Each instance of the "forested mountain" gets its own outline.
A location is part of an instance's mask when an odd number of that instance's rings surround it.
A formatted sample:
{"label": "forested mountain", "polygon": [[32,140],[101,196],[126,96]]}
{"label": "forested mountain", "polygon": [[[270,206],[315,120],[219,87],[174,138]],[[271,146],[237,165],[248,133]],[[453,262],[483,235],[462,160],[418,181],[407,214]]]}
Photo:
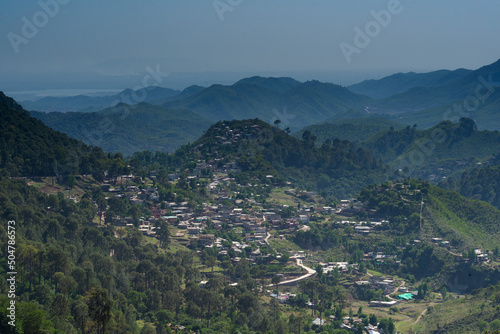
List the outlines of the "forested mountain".
{"label": "forested mountain", "polygon": [[65,177],[70,174],[98,174],[102,172],[108,162],[108,158],[99,147],[88,146],[77,140],[73,139],[62,133],[53,130],[33,117],[12,99],[0,92],[0,167],[5,175],[20,176],[56,176]]}
{"label": "forested mountain", "polygon": [[278,93],[283,93],[301,84],[302,83],[292,78],[284,77],[277,77],[279,78],[271,77],[267,77],[253,76],[255,77],[245,78],[240,80],[233,85],[246,84],[255,85],[272,90]]}
{"label": "forested mountain", "polygon": [[93,112],[115,106],[121,103],[132,104],[136,104],[141,102],[145,102],[153,104],[161,104],[179,95],[186,96],[188,92],[184,92],[156,86],[151,86],[136,90],[126,89],[115,95],[93,97],[85,95],[66,97],[45,97],[35,101],[23,101],[22,104],[25,109],[38,111],[49,112],[57,111],[58,112],[74,112],[78,111],[85,112]]}
{"label": "forested mountain", "polygon": [[376,80],[377,79],[366,80],[348,87],[348,89],[356,93],[366,95],[377,99],[386,98],[396,94],[400,94],[417,87],[436,87],[450,83],[460,79],[472,71],[471,70],[461,69],[451,71],[449,70],[441,70],[425,73],[417,73],[413,72],[403,73],[398,73]]}
{"label": "forested mountain", "polygon": [[279,104],[279,94],[267,88],[251,84],[241,84],[230,86],[225,86],[216,84],[209,87],[183,100],[166,103],[165,106],[171,108],[183,108],[192,110],[198,114],[213,121],[239,119],[243,119],[252,115],[259,118],[265,119],[266,115],[270,120],[272,117],[271,110]]}
{"label": "forested mountain", "polygon": [[368,184],[376,183],[387,178],[386,170],[382,163],[367,151],[348,141],[328,140],[319,148],[314,146],[316,138],[309,132],[305,132],[300,140],[289,135],[283,130],[256,119],[252,120],[219,122],[215,124],[198,140],[191,145],[182,148],[175,153],[177,157],[186,159],[201,158],[206,159],[223,158],[235,161],[243,173],[242,180],[254,176],[265,178],[267,173],[284,181],[288,180],[299,186],[322,193],[326,196],[332,195],[338,198],[342,198],[354,194]]}
{"label": "forested mountain", "polygon": [[462,195],[470,198],[484,201],[489,203],[500,209],[500,157],[498,154],[488,161],[486,166],[480,166],[456,176],[451,177],[443,180],[439,183],[439,186],[445,189],[455,190]]}
{"label": "forested mountain", "polygon": [[32,116],[39,119],[52,128],[65,133],[88,144],[98,145],[108,152],[120,152],[127,156],[135,152],[144,150],[172,152],[180,146],[197,139],[210,124],[210,121],[188,110],[175,110],[149,104],[144,102],[136,105],[120,104],[114,107],[105,109],[99,112],[89,113],[76,112],[66,113],[53,112],[49,113],[31,112]]}
{"label": "forested mountain", "polygon": [[[435,107],[427,109],[389,116],[390,119],[407,124],[417,124],[423,128],[429,127],[443,120],[451,120],[455,122],[461,117],[466,117],[473,118],[480,130],[500,130],[500,117],[499,113],[500,107],[500,91],[498,87],[485,99],[478,100],[474,98],[474,94],[470,95],[469,100],[460,100]],[[480,92],[485,93],[486,88],[482,88]],[[473,107],[467,107],[470,103]]]}
{"label": "forested mountain", "polygon": [[400,130],[385,130],[365,140],[361,145],[383,161],[390,164],[395,169],[401,169],[404,175],[417,176],[426,179],[436,179],[450,175],[459,170],[464,170],[470,165],[487,158],[500,150],[500,133],[496,131],[478,131],[473,120],[466,118],[461,118],[458,124],[448,121],[442,122],[428,130],[419,130],[413,125]]}
{"label": "forested mountain", "polygon": [[348,140],[352,142],[360,142],[378,133],[393,128],[391,129],[399,130],[405,127],[405,125],[378,116],[372,117],[368,117],[355,118],[348,118],[330,119],[322,123],[312,125],[308,126],[293,135],[300,139],[305,131],[309,131],[317,137],[317,143],[320,144],[329,139],[333,139],[337,138],[341,140]]}
{"label": "forested mountain", "polygon": [[480,129],[500,129],[498,112],[499,96],[498,88],[500,84],[500,59],[499,61],[470,72],[457,80],[435,87],[414,87],[403,93],[394,95],[390,97],[374,101],[370,106],[370,112],[391,115],[397,121],[409,124],[417,123],[420,127],[427,127],[443,120],[456,120],[464,116],[474,118]]}
{"label": "forested mountain", "polygon": [[189,109],[213,121],[238,119],[259,118],[270,123],[277,119],[286,127],[297,130],[305,125],[321,122],[337,114],[353,108],[360,108],[372,100],[368,97],[353,93],[343,87],[337,85],[312,81],[301,83],[296,82],[288,78],[255,78],[244,79],[231,86],[213,85],[185,99],[166,103],[165,106],[173,108],[184,108]]}

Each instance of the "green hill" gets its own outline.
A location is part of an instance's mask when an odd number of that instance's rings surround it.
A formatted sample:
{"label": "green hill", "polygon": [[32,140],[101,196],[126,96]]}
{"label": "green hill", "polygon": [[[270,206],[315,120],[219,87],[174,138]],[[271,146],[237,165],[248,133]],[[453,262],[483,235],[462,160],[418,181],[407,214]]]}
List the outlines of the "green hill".
{"label": "green hill", "polygon": [[500,90],[497,89],[486,99],[479,102],[475,110],[466,110],[465,106],[465,100],[460,100],[435,107],[417,111],[410,112],[390,117],[391,119],[408,124],[418,124],[419,127],[426,128],[434,124],[443,120],[448,120],[457,121],[461,116],[466,116],[474,119],[479,129],[484,130],[500,130]]}
{"label": "green hill", "polygon": [[442,303],[429,307],[425,315],[418,323],[413,326],[414,333],[450,333],[463,334],[484,333],[489,329],[491,334],[496,330],[500,329],[500,310],[497,306],[500,301],[500,284],[476,291],[473,296],[465,298],[452,296]]}
{"label": "green hill", "polygon": [[390,97],[390,96],[403,93],[413,88],[420,87],[437,87],[457,80],[463,77],[471,71],[464,69],[458,69],[453,71],[447,70],[441,70],[425,73],[417,73],[413,72],[405,73],[398,73],[376,80],[368,80],[349,86],[348,89],[356,93],[366,95],[377,99]]}
{"label": "green hill", "polygon": [[448,178],[440,182],[439,186],[445,189],[455,190],[464,196],[475,199],[484,201],[489,203],[500,209],[500,160],[497,154],[497,157],[490,159],[489,163],[494,165],[481,166],[465,172],[460,175]]}
{"label": "green hill", "polygon": [[267,175],[274,175],[276,182],[290,181],[303,188],[316,191],[327,196],[342,198],[355,194],[368,184],[373,184],[386,179],[386,168],[367,151],[350,142],[337,140],[327,142],[319,148],[314,146],[315,137],[308,133],[300,140],[289,135],[284,131],[257,119],[255,120],[231,121],[219,122],[211,126],[201,138],[192,144],[178,150],[174,156],[190,161],[194,159],[221,159],[235,162],[242,173],[241,178],[243,180],[253,177],[265,179]]}
{"label": "green hill", "polygon": [[500,118],[498,113],[500,102],[500,94],[498,90],[500,83],[500,59],[494,63],[469,72],[457,79],[435,87],[414,87],[405,92],[375,101],[367,109],[374,113],[390,115],[394,120],[408,124],[416,124],[425,128],[443,120],[452,120],[456,121],[461,117],[465,116],[473,118],[477,123],[480,129],[500,130]]}
{"label": "green hill", "polygon": [[317,143],[320,144],[329,139],[333,139],[337,138],[341,140],[348,140],[352,142],[359,142],[364,140],[379,132],[392,128],[398,130],[404,128],[404,125],[384,118],[375,116],[376,117],[370,117],[346,119],[332,119],[328,120],[323,123],[308,126],[293,135],[300,139],[305,131],[309,131],[317,137]]}
{"label": "green hill", "polygon": [[239,119],[250,117],[258,117],[264,119],[271,118],[270,114],[272,109],[279,105],[279,94],[267,88],[251,84],[240,84],[232,86],[213,85],[185,99],[171,102],[165,104],[166,107],[178,109],[187,109],[192,110],[198,114],[213,121]]}
{"label": "green hill", "polygon": [[361,108],[372,100],[368,97],[353,93],[344,87],[337,85],[312,81],[300,83],[288,78],[266,78],[254,77],[252,78],[244,79],[231,86],[213,85],[189,97],[184,99],[166,103],[165,106],[172,108],[183,108],[191,110],[213,121],[256,118],[272,123],[277,119],[281,121],[284,128],[288,127],[295,131],[306,125],[320,122],[352,108]]}
{"label": "green hill", "polygon": [[127,156],[137,151],[150,150],[154,152],[158,150],[162,151],[171,152],[182,145],[197,139],[209,125],[209,121],[188,110],[174,110],[145,103],[131,106],[123,104],[97,112],[89,113],[74,112],[70,113],[48,113],[32,112],[31,114],[56,130],[64,132],[73,137],[93,145],[98,145],[108,152],[120,152]]}
{"label": "green hill", "polygon": [[100,148],[89,146],[60,132],[55,131],[33,117],[12,99],[0,92],[0,168],[2,172],[14,176],[49,176],[58,175],[62,177],[72,174],[80,173],[85,174],[96,172],[102,169],[107,157]]}
{"label": "green hill", "polygon": [[45,97],[35,101],[23,101],[22,104],[28,110],[32,110],[48,112],[58,111],[59,112],[74,112],[78,111],[85,112],[91,112],[114,106],[120,103],[135,104],[141,102],[145,102],[153,104],[160,104],[172,99],[181,94],[186,97],[188,92],[182,92],[166,88],[154,86],[150,86],[136,90],[126,89],[115,95],[101,96],[90,96],[84,95],[65,97]]}
{"label": "green hill", "polygon": [[[422,181],[411,180],[398,183],[388,183],[378,187],[370,187],[362,191],[358,199],[368,204],[366,209],[375,209],[378,215],[392,217],[391,228],[395,233],[402,233],[409,238],[431,241],[431,238],[444,238],[460,251],[475,248],[481,248],[485,250],[491,250],[500,246],[500,210],[485,202],[470,199],[462,196],[456,192],[444,190],[438,187]],[[420,210],[422,206],[422,226],[420,219]]]}
{"label": "green hill", "polygon": [[465,170],[477,162],[487,158],[500,150],[500,133],[496,131],[478,131],[472,119],[462,118],[459,123],[453,123],[449,121],[442,122],[428,130],[419,130],[415,127],[408,126],[398,131],[388,130],[383,131],[363,141],[362,146],[370,151],[393,168],[402,170],[403,175],[438,181],[443,177],[451,175],[459,170]]}
{"label": "green hill", "polygon": [[281,94],[293,88],[302,83],[294,79],[286,77],[281,77],[277,78],[273,77],[267,77],[253,76],[255,77],[245,78],[240,80],[233,85],[245,84],[256,85],[261,87],[266,88]]}

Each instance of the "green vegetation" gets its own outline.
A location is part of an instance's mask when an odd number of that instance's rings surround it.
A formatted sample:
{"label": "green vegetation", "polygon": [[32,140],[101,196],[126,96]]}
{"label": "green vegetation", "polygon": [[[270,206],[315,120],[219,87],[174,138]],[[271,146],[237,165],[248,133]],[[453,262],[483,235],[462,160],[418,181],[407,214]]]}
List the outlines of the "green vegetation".
{"label": "green vegetation", "polygon": [[[327,196],[332,195],[338,198],[345,197],[358,191],[365,185],[378,182],[385,179],[385,174],[384,166],[368,152],[347,141],[334,140],[325,142],[319,149],[314,146],[315,138],[310,132],[305,132],[301,140],[291,137],[283,131],[264,122],[257,120],[219,122],[214,125],[197,141],[190,145],[177,151],[175,155],[180,157],[223,158],[235,160],[242,173],[238,173],[242,184],[251,177],[256,177],[261,180],[270,174],[276,177],[275,182],[289,180],[303,188],[316,191]],[[231,141],[231,146],[225,144]]]}
{"label": "green vegetation", "polygon": [[365,96],[353,93],[344,87],[337,85],[315,81],[300,83],[288,78],[265,78],[255,77],[242,80],[232,86],[213,85],[198,93],[184,99],[166,103],[165,106],[176,109],[189,109],[213,121],[241,119],[259,118],[270,123],[279,118],[283,123],[284,128],[288,127],[292,130],[297,130],[307,125],[323,121],[337,114],[353,108],[359,108],[372,100]]}
{"label": "green vegetation", "polygon": [[361,142],[378,133],[385,130],[394,129],[398,130],[404,127],[404,125],[381,117],[365,117],[360,118],[340,119],[334,119],[328,120],[323,123],[308,126],[293,135],[300,139],[305,131],[310,131],[313,135],[317,137],[317,142],[319,145],[329,139],[333,140],[337,138],[341,140],[348,140],[352,142]]}
{"label": "green vegetation", "polygon": [[500,329],[498,322],[500,315],[500,311],[498,307],[500,300],[500,284],[494,286],[490,286],[486,288],[475,291],[472,296],[452,296],[442,303],[433,305],[427,309],[426,316],[421,319],[414,327],[414,333],[430,333],[438,330],[446,332],[461,334],[464,333],[483,333],[487,330],[494,331]]}
{"label": "green vegetation", "polygon": [[405,92],[412,88],[421,87],[435,87],[450,83],[459,79],[471,72],[470,70],[460,69],[454,70],[456,71],[441,70],[425,73],[416,73],[412,72],[406,73],[399,73],[388,76],[378,80],[367,80],[347,87],[352,91],[361,94],[367,95],[374,98],[386,98],[396,94],[404,93]]}
{"label": "green vegetation", "polygon": [[432,128],[425,130],[417,130],[416,126],[408,127],[399,131],[387,130],[379,133],[366,140],[362,145],[383,161],[388,163],[395,169],[401,169],[403,176],[419,177],[423,179],[439,180],[444,176],[450,175],[458,171],[466,169],[478,161],[489,157],[500,150],[500,133],[496,131],[477,131],[474,121],[468,118],[461,118],[458,124],[448,121],[442,122]]}
{"label": "green vegetation", "polygon": [[478,167],[464,173],[460,176],[456,176],[448,178],[440,182],[439,186],[445,189],[454,190],[458,192],[462,195],[470,198],[484,201],[489,203],[500,209],[500,195],[499,191],[500,187],[500,158],[498,155],[487,161],[490,165]]}
{"label": "green vegetation", "polygon": [[104,168],[109,168],[111,173],[116,173],[123,167],[123,160],[120,155],[109,159],[100,148],[86,145],[59,132],[53,130],[34,118],[30,117],[28,113],[12,99],[0,92],[0,168],[3,175],[20,176],[57,176],[60,182],[66,182],[70,175],[81,174],[90,174],[101,180]]}
{"label": "green vegetation", "polygon": [[189,110],[174,110],[152,105],[147,103],[141,103],[137,105],[118,104],[114,107],[91,113],[79,112],[53,112],[49,113],[31,112],[32,116],[39,119],[52,128],[65,133],[90,145],[98,145],[108,152],[120,152],[127,156],[143,150],[172,152],[180,146],[197,139],[209,125],[209,121]]}

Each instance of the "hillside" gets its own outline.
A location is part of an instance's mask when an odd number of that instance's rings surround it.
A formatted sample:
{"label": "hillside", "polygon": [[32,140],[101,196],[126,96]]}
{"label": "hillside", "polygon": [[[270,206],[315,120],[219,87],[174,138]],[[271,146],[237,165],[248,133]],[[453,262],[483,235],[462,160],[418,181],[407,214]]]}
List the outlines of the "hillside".
{"label": "hillside", "polygon": [[454,190],[458,192],[462,195],[470,198],[484,201],[489,203],[500,209],[500,160],[497,156],[489,160],[486,166],[481,166],[452,177],[442,180],[439,184],[439,186],[445,189]]}
{"label": "hillside", "polygon": [[289,135],[284,131],[259,120],[217,122],[203,136],[191,145],[178,150],[174,155],[185,158],[222,159],[236,162],[240,171],[246,174],[242,179],[253,177],[264,178],[268,175],[273,175],[282,182],[289,181],[306,189],[313,190],[325,195],[343,198],[354,194],[367,185],[376,183],[386,179],[386,171],[384,166],[368,152],[349,142],[336,140],[327,142],[319,148],[314,146],[315,137],[308,133],[300,140]]}
{"label": "hillside", "polygon": [[182,108],[192,110],[198,114],[213,121],[225,120],[242,119],[249,117],[267,118],[271,119],[271,109],[279,104],[279,94],[269,89],[251,84],[239,84],[233,86],[213,85],[185,99],[166,103],[166,107],[178,109]]}
{"label": "hillside", "polygon": [[329,139],[333,139],[337,138],[341,140],[348,140],[352,142],[358,142],[363,141],[379,132],[392,128],[397,130],[402,129],[404,125],[384,118],[375,116],[376,117],[370,117],[346,119],[345,118],[335,119],[330,119],[322,123],[308,126],[293,135],[300,139],[305,131],[310,131],[313,135],[317,137],[317,144],[320,145]]}
{"label": "hillside", "polygon": [[460,297],[456,298],[452,296],[442,303],[434,305],[427,310],[426,315],[414,327],[414,333],[434,333],[438,332],[462,334],[471,333],[483,333],[489,329],[491,334],[500,329],[500,312],[497,305],[500,301],[500,284],[496,284],[498,285],[478,290],[473,296],[466,298]]}
{"label": "hillside", "polygon": [[165,106],[172,108],[183,108],[191,110],[213,121],[256,118],[272,123],[277,119],[281,121],[284,128],[288,127],[292,130],[298,130],[304,126],[323,121],[337,114],[353,108],[361,108],[372,99],[365,96],[353,93],[341,86],[315,81],[299,83],[287,78],[255,78],[244,79],[231,86],[213,85],[189,97],[184,99],[166,103]]}
{"label": "hillside", "polygon": [[474,118],[478,123],[478,127],[482,129],[500,129],[498,121],[498,108],[499,93],[497,87],[499,86],[500,60],[470,72],[458,79],[435,87],[414,87],[405,92],[375,101],[371,104],[369,110],[374,113],[390,115],[396,120],[408,124],[416,123],[422,127],[428,127],[429,123],[449,119],[458,120],[459,117],[466,116]]}
{"label": "hillside", "polygon": [[12,99],[0,92],[0,167],[6,175],[19,176],[52,176],[57,175],[65,179],[69,174],[99,172],[108,158],[99,147],[88,146],[77,140],[73,139],[62,133],[53,130],[33,117]]}
{"label": "hillside", "polygon": [[280,94],[285,92],[301,84],[302,83],[292,78],[284,77],[267,77],[253,76],[255,77],[246,78],[239,80],[234,85],[244,84],[249,85],[255,85],[272,90]]}
{"label": "hillside", "polygon": [[362,82],[349,86],[348,89],[356,93],[366,95],[377,99],[386,98],[396,94],[400,94],[417,87],[435,87],[447,84],[456,81],[472,71],[464,69],[458,69],[453,71],[447,70],[441,70],[425,73],[417,73],[413,72],[403,73],[398,73],[376,80],[375,79],[362,81]]}
{"label": "hillside", "polygon": [[144,150],[172,152],[180,146],[197,139],[209,125],[209,121],[188,110],[174,110],[152,105],[147,103],[142,103],[131,106],[123,104],[97,112],[89,113],[76,112],[66,113],[53,112],[49,113],[31,112],[32,116],[38,118],[53,129],[63,132],[88,144],[98,145],[108,152],[120,152],[127,156],[135,152]]}
{"label": "hillside", "polygon": [[374,135],[363,142],[362,146],[370,151],[393,168],[402,170],[403,175],[438,181],[443,177],[448,176],[460,170],[465,170],[473,164],[489,157],[500,150],[500,133],[496,131],[478,131],[472,119],[462,118],[459,123],[453,123],[449,121],[442,122],[428,130],[419,130],[414,126],[395,131],[391,130],[386,130]]}
{"label": "hillside", "polygon": [[126,89],[116,95],[102,96],[97,97],[84,95],[65,97],[45,97],[35,101],[23,101],[22,104],[27,110],[33,111],[54,112],[52,111],[63,112],[92,112],[101,110],[105,108],[112,107],[120,103],[133,104],[144,102],[155,104],[164,103],[178,95],[187,96],[187,92],[182,92],[162,87],[152,86],[136,90]]}
{"label": "hillside", "polygon": [[[432,238],[441,238],[450,241],[451,246],[457,248],[459,252],[473,248],[481,248],[485,250],[491,250],[500,246],[500,210],[485,202],[469,199],[453,191],[448,191],[422,181],[411,180],[398,183],[388,183],[378,187],[370,187],[362,191],[358,199],[367,203],[367,209],[375,209],[378,215],[394,217],[390,225],[394,231],[404,232],[408,237],[428,241]],[[420,220],[420,211],[423,199],[422,224]]]}
{"label": "hillside", "polygon": [[[500,90],[497,89],[486,99],[480,101],[473,110],[467,110],[465,100],[460,100],[435,107],[411,112],[407,113],[389,116],[390,119],[408,124],[417,124],[423,128],[429,127],[443,120],[449,120],[456,121],[461,117],[469,117],[474,119],[479,129],[484,130],[500,130],[500,117],[499,113],[500,107]],[[472,98],[474,103],[478,101]]]}

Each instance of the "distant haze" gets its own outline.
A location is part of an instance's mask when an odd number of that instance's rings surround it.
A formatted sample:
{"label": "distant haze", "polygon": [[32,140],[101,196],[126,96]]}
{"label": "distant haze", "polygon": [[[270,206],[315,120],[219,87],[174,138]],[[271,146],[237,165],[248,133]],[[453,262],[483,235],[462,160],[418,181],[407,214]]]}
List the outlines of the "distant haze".
{"label": "distant haze", "polygon": [[492,0],[476,2],[464,0],[449,1],[411,0],[356,1],[298,0],[216,0],[167,1],[163,0],[83,1],[44,0],[38,1],[1,1],[0,6],[0,90],[15,91],[70,88],[75,89],[120,89],[141,85],[148,65],[153,68],[158,65],[166,76],[159,85],[179,89],[194,84],[206,86],[215,83],[230,84],[241,78],[253,75],[272,76],[290,76],[300,80],[316,79],[345,85],[398,72],[464,68],[474,69],[500,59],[500,45],[498,41],[500,2]]}

